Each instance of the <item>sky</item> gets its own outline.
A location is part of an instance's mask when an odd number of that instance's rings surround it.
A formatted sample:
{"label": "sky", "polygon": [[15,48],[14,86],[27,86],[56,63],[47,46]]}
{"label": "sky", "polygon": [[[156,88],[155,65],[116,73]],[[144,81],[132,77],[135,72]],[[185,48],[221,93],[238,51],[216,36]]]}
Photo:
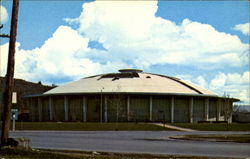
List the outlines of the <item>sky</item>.
{"label": "sky", "polygon": [[[225,95],[241,99],[241,104],[249,104],[249,19],[249,1],[145,1],[38,1],[21,1],[20,2],[16,53],[15,78],[19,78],[34,82],[40,81],[44,84],[52,84],[61,85],[85,77],[97,74],[113,72],[123,68],[135,68],[154,73],[177,77],[201,86],[214,92],[221,96]],[[12,0],[2,0],[1,5],[1,23],[4,27],[0,30],[2,35],[9,33],[11,14]],[[8,39],[0,38],[0,75],[4,77],[6,73],[8,46]]]}

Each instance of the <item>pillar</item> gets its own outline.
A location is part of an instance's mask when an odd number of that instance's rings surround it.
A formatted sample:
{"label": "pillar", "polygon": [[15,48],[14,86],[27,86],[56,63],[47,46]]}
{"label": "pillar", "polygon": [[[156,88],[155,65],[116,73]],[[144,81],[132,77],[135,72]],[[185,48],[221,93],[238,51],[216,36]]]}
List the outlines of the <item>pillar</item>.
{"label": "pillar", "polygon": [[38,119],[40,123],[42,120],[42,106],[41,97],[38,97]]}
{"label": "pillar", "polygon": [[87,120],[87,100],[86,96],[83,96],[82,101],[83,99],[83,122],[86,122]]}
{"label": "pillar", "polygon": [[50,116],[49,118],[52,122],[53,118],[53,98],[51,97],[49,97],[49,114]]}
{"label": "pillar", "polygon": [[67,121],[68,121],[68,97],[66,96],[64,96],[64,120]]}
{"label": "pillar", "polygon": [[193,123],[193,97],[190,97],[189,110],[189,119],[190,123]]}
{"label": "pillar", "polygon": [[127,99],[127,120],[130,121],[130,96],[128,96]]}
{"label": "pillar", "polygon": [[106,95],[104,98],[104,122],[108,122],[108,100]]}
{"label": "pillar", "polygon": [[174,97],[172,95],[171,100],[171,123],[174,123]]}
{"label": "pillar", "polygon": [[209,117],[209,98],[206,98],[205,101],[205,121],[208,121]]}
{"label": "pillar", "polygon": [[149,105],[150,105],[149,112],[149,120],[152,121],[152,113],[153,101],[152,96],[150,96]]}

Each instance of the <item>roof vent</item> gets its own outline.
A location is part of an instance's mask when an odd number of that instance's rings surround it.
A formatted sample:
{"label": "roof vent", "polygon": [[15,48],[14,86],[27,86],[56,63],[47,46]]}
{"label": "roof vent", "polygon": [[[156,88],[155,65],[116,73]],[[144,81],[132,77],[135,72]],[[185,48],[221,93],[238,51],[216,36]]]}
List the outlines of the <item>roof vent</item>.
{"label": "roof vent", "polygon": [[124,73],[138,73],[143,72],[143,70],[137,69],[120,69],[119,72]]}

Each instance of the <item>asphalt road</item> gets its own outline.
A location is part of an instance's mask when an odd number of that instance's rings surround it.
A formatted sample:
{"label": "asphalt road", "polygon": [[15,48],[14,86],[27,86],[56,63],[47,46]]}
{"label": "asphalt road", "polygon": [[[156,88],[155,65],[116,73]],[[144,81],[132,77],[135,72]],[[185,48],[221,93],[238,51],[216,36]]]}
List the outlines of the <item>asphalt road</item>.
{"label": "asphalt road", "polygon": [[223,134],[250,133],[248,132],[210,132],[206,131],[192,132],[168,131],[156,131],[152,132],[148,131],[80,131],[17,131],[9,133],[13,137],[22,137],[31,138],[32,148],[58,149],[77,150],[91,151],[110,152],[140,153],[161,154],[189,155],[208,156],[241,157],[250,157],[250,144],[244,143],[217,142],[199,141],[191,141],[168,139],[169,136],[172,136],[188,134]]}

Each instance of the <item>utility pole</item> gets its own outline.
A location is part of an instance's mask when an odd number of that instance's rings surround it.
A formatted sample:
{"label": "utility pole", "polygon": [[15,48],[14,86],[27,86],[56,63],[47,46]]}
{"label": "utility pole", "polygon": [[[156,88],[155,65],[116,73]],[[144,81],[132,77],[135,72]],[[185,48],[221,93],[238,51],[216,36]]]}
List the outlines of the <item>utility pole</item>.
{"label": "utility pole", "polygon": [[8,62],[7,69],[7,73],[5,77],[6,83],[6,87],[4,93],[4,101],[3,120],[2,127],[1,142],[1,146],[7,146],[8,144],[9,133],[10,123],[10,119],[12,103],[12,96],[14,81],[14,74],[15,58],[14,60],[15,54],[15,47],[17,31],[18,13],[19,4],[19,0],[13,0],[12,15],[11,22],[9,46]]}

